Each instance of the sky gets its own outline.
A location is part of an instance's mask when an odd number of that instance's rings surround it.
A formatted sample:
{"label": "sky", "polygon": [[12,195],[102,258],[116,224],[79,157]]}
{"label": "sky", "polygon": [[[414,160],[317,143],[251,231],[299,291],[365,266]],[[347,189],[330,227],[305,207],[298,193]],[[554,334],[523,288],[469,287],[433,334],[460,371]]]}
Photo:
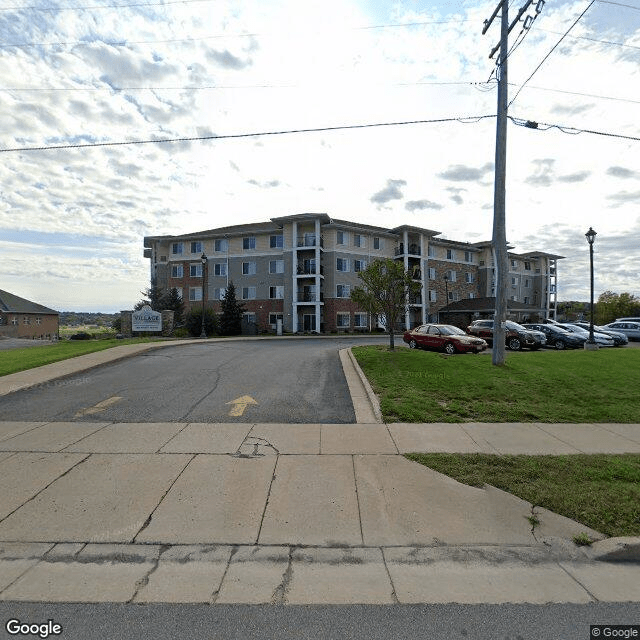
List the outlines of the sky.
{"label": "sky", "polygon": [[[441,231],[441,237],[473,243],[492,239],[497,88],[495,61],[488,56],[499,40],[499,18],[482,35],[483,23],[492,15],[498,0],[266,0],[7,0],[0,9],[0,288],[58,310],[115,312],[133,307],[149,283],[149,261],[143,258],[143,236],[186,233],[306,212],[326,212],[332,217],[392,228],[404,224]],[[508,63],[509,121],[507,132],[506,237],[514,252],[544,251],[565,256],[558,266],[558,300],[589,300],[589,249],[584,233],[595,228],[595,291],[640,293],[640,0],[548,0],[528,7],[527,31],[522,20],[511,31]],[[410,124],[327,130],[332,127],[414,122]],[[512,21],[525,0],[512,0],[508,13]],[[320,131],[255,135],[301,129],[326,129]],[[522,126],[527,120],[538,123],[538,129]]]}

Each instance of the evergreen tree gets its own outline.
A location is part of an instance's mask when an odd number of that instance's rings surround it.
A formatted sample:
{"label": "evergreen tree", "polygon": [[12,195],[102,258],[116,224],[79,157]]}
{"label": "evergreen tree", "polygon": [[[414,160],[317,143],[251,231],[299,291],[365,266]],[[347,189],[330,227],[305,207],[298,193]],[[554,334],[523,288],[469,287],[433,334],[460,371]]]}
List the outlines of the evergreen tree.
{"label": "evergreen tree", "polygon": [[239,335],[241,332],[241,324],[243,312],[245,311],[245,306],[236,300],[236,291],[233,282],[230,281],[221,303],[222,314],[220,320],[220,334],[228,336],[231,335]]}
{"label": "evergreen tree", "polygon": [[174,326],[181,326],[184,322],[184,303],[176,288],[174,287],[169,290],[162,298],[162,310],[174,310]]}
{"label": "evergreen tree", "polygon": [[160,287],[158,287],[155,279],[151,279],[150,287],[141,293],[146,297],[134,305],[134,310],[138,310],[147,305],[151,307],[155,311],[162,311],[164,307],[162,306],[165,295]]}

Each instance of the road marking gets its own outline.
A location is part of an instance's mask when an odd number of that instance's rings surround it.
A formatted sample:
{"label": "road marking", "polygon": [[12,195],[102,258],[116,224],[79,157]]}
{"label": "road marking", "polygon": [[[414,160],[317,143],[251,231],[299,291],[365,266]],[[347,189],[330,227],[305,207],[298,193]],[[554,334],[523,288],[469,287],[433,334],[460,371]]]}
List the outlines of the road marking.
{"label": "road marking", "polygon": [[246,395],[224,404],[231,404],[232,407],[228,415],[237,417],[238,416],[242,416],[247,406],[251,404],[255,405],[259,404],[251,397]]}
{"label": "road marking", "polygon": [[82,417],[87,415],[91,415],[105,410],[114,404],[122,400],[122,397],[114,396],[102,401],[91,407],[84,409],[82,409],[75,414],[74,418]]}

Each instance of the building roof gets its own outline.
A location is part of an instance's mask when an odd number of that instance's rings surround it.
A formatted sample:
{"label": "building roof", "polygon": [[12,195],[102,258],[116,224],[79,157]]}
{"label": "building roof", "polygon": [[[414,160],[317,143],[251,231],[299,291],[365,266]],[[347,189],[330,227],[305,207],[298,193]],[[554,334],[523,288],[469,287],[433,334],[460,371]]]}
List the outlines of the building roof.
{"label": "building roof", "polygon": [[48,315],[60,315],[57,311],[51,309],[2,290],[0,290],[0,311],[7,313],[33,314]]}

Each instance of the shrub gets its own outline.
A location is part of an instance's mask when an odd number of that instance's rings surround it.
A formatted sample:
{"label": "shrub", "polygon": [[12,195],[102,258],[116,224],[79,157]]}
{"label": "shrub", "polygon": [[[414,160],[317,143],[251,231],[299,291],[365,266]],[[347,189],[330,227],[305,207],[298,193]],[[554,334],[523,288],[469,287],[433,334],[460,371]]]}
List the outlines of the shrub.
{"label": "shrub", "polygon": [[[202,307],[191,310],[186,316],[185,324],[187,332],[193,337],[197,337],[201,335],[202,325]],[[216,335],[219,333],[218,326],[218,318],[214,311],[210,309],[205,309],[205,317],[204,322],[206,336]]]}

